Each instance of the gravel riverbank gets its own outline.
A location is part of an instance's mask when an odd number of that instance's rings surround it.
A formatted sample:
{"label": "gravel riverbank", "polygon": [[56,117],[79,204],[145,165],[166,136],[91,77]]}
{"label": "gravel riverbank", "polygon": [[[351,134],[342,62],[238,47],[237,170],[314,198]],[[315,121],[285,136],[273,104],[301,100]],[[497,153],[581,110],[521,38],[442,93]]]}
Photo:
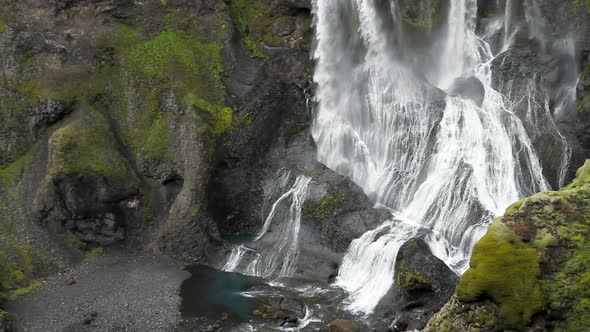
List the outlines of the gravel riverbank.
{"label": "gravel riverbank", "polygon": [[179,307],[181,300],[178,291],[182,282],[189,274],[167,257],[151,257],[144,254],[136,254],[116,249],[112,249],[94,259],[88,259],[76,266],[42,281],[43,286],[9,304],[8,310],[18,316],[22,326],[28,331],[172,331],[181,319]]}

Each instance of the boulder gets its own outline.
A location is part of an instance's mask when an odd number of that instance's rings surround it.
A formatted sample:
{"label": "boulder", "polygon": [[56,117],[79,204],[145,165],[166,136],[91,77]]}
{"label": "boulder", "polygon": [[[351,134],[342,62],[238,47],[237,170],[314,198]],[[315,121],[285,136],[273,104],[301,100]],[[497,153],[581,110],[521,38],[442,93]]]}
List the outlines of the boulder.
{"label": "boulder", "polygon": [[332,332],[359,332],[360,330],[356,323],[353,322],[349,320],[339,319],[338,319],[331,321],[329,324],[329,331]]}
{"label": "boulder", "polygon": [[485,90],[483,85],[480,80],[473,76],[468,77],[462,77],[456,78],[453,82],[451,86],[447,91],[448,94],[452,96],[458,96],[472,101],[481,108],[484,98],[485,94]]}
{"label": "boulder", "polygon": [[271,296],[268,297],[260,296],[256,298],[260,305],[254,312],[255,315],[259,315],[265,319],[274,320],[276,324],[285,327],[295,327],[300,317],[304,317],[305,315],[304,305],[293,298],[279,297],[278,298]]}
{"label": "boulder", "polygon": [[399,250],[395,265],[394,286],[391,292],[381,302],[378,307],[389,306],[389,310],[385,315],[392,321],[391,328],[395,331],[405,331],[423,328],[433,314],[437,312],[452,296],[460,278],[442,261],[432,254],[427,244],[421,239],[412,239],[405,243]]}
{"label": "boulder", "polygon": [[374,209],[373,204],[365,194],[362,189],[348,178],[334,172],[318,162],[305,171],[313,178],[309,186],[309,192],[304,206],[302,219],[304,223],[316,229],[320,237],[320,242],[322,246],[339,253],[344,253],[353,239],[358,238],[367,231],[377,227],[392,215],[384,209]]}

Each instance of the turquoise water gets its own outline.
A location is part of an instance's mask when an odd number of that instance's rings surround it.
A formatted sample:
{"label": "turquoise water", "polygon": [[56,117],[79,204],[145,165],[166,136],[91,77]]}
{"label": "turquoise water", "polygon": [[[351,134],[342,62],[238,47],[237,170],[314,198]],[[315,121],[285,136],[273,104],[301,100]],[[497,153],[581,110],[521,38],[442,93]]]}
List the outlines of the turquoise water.
{"label": "turquoise water", "polygon": [[225,240],[232,244],[237,245],[251,242],[255,239],[257,235],[255,233],[254,235],[250,234],[233,234],[235,235],[228,236],[223,239]]}
{"label": "turquoise water", "polygon": [[181,284],[180,295],[182,299],[181,310],[183,318],[194,317],[207,317],[213,319],[219,319],[223,313],[228,313],[231,320],[238,322],[246,322],[253,318],[252,312],[256,309],[256,301],[252,298],[242,296],[240,293],[245,291],[254,286],[263,284],[261,279],[234,273],[218,271],[204,266],[191,266],[186,269],[192,275]]}

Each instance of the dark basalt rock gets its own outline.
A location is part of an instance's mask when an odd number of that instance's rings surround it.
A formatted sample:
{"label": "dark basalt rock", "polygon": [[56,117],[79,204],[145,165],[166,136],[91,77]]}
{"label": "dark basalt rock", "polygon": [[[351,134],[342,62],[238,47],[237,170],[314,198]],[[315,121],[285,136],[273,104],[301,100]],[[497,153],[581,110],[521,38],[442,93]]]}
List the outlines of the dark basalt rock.
{"label": "dark basalt rock", "polygon": [[310,0],[277,0],[277,4],[292,8],[302,9],[306,9],[311,10],[312,6],[312,1]]}
{"label": "dark basalt rock", "polygon": [[31,127],[32,127],[33,135],[38,135],[44,128],[57,122],[75,110],[75,102],[66,103],[66,102],[50,100],[45,100],[30,109]]}
{"label": "dark basalt rock", "polygon": [[14,323],[14,317],[11,315],[5,312],[0,309],[0,313],[4,313],[4,316],[0,316],[0,332],[15,332],[17,331],[16,327]]}
{"label": "dark basalt rock", "polygon": [[395,266],[394,287],[386,297],[379,303],[378,310],[385,310],[385,315],[391,323],[392,331],[406,331],[423,328],[431,317],[451,298],[459,281],[459,277],[439,259],[432,254],[427,244],[421,239],[412,239],[405,243],[399,250]]}
{"label": "dark basalt rock", "polygon": [[[557,188],[558,184],[562,153],[565,148],[562,141],[562,134],[567,140],[567,144],[572,150],[572,158],[566,181],[574,176],[575,168],[582,163],[590,148],[584,138],[585,126],[589,126],[582,113],[576,111],[576,102],[567,100],[563,104],[556,120],[538,119],[532,124],[528,116],[529,108],[536,108],[539,113],[548,105],[552,111],[562,101],[558,93],[560,86],[569,81],[563,74],[570,71],[565,68],[572,61],[567,61],[558,50],[550,50],[544,51],[538,43],[530,40],[525,40],[509,50],[501,54],[492,61],[492,87],[507,95],[527,95],[527,91],[532,83],[538,93],[520,101],[514,104],[514,112],[521,120],[539,156],[543,166],[543,173],[553,188]],[[561,135],[556,133],[555,126],[560,130]]]}
{"label": "dark basalt rock", "polygon": [[[346,177],[340,175],[318,163],[306,169],[306,173],[312,177],[312,181],[309,186],[307,199],[304,205],[302,222],[312,227],[314,233],[320,236],[319,242],[324,246],[338,253],[344,253],[352,240],[359,237],[367,231],[377,227],[392,215],[386,210],[373,208],[373,204],[359,186]],[[311,233],[307,239],[315,236]]]}
{"label": "dark basalt rock", "polygon": [[476,105],[481,106],[483,102],[485,95],[485,90],[483,85],[480,80],[475,77],[471,76],[469,77],[461,77],[457,78],[453,81],[452,86],[448,89],[447,93],[452,96],[458,96],[467,99],[472,100]]}
{"label": "dark basalt rock", "polygon": [[103,245],[112,244],[125,238],[125,226],[137,217],[136,209],[140,202],[135,196],[139,187],[121,188],[117,191],[117,187],[100,177],[89,177],[78,180],[61,180],[44,185],[38,193],[34,206],[38,220],[55,233],[62,233],[69,232],[77,236],[80,240],[91,243],[97,243]]}

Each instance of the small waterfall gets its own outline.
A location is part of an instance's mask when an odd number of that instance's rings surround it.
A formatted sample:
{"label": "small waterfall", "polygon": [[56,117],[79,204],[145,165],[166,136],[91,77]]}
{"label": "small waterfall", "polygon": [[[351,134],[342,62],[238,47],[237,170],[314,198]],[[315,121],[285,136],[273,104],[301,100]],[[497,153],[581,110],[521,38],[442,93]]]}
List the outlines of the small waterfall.
{"label": "small waterfall", "polygon": [[364,311],[368,308],[372,308],[387,292],[389,288],[381,285],[390,285],[392,276],[390,272],[393,271],[398,251],[407,240],[416,236],[420,229],[420,225],[413,225],[398,219],[392,219],[379,227],[364,234],[358,239],[353,240],[347,253],[343,260],[340,272],[338,285],[350,292],[354,300],[349,305],[349,309],[353,311]]}
{"label": "small waterfall", "polygon": [[[292,275],[295,270],[299,253],[299,232],[301,224],[301,211],[306,198],[307,190],[311,178],[299,175],[290,189],[283,194],[274,202],[261,230],[252,243],[258,250],[250,248],[245,245],[241,245],[234,247],[223,268],[224,271],[233,272],[239,272],[244,274],[268,278],[273,277],[287,277]],[[280,178],[281,187],[286,186],[290,172]]]}
{"label": "small waterfall", "polygon": [[[552,112],[544,107],[530,107],[530,119],[523,122],[517,113],[518,102],[527,94],[506,95],[494,89],[492,81],[492,61],[509,47],[519,25],[512,22],[512,8],[506,8],[505,23],[483,28],[484,36],[476,35],[477,0],[451,0],[447,24],[440,27],[441,41],[432,45],[431,56],[440,55],[433,63],[423,65],[418,74],[410,70],[409,60],[398,54],[395,37],[399,32],[388,31],[386,27],[399,27],[402,23],[383,25],[389,20],[401,20],[395,9],[386,13],[377,7],[380,2],[372,0],[314,0],[314,9],[317,44],[314,54],[317,64],[314,79],[318,85],[316,96],[317,107],[312,132],[318,151],[318,160],[332,169],[351,178],[377,203],[396,211],[395,217],[353,241],[346,254],[336,283],[351,294],[348,308],[355,312],[369,314],[392,285],[397,251],[405,241],[420,234],[425,237],[433,253],[459,274],[466,270],[473,245],[481,238],[493,217],[502,214],[508,205],[524,196],[550,188],[544,176],[542,164],[533,145],[534,128],[553,136],[555,141],[565,144],[565,140],[557,129]],[[447,89],[465,76],[470,76],[482,83],[482,105],[467,96],[446,95],[437,88]],[[533,85],[528,93],[539,93],[537,85]],[[569,155],[565,151],[561,162],[566,165]],[[436,73],[425,78],[419,73]],[[534,118],[544,120],[542,128]],[[499,32],[504,38],[496,38]]]}

